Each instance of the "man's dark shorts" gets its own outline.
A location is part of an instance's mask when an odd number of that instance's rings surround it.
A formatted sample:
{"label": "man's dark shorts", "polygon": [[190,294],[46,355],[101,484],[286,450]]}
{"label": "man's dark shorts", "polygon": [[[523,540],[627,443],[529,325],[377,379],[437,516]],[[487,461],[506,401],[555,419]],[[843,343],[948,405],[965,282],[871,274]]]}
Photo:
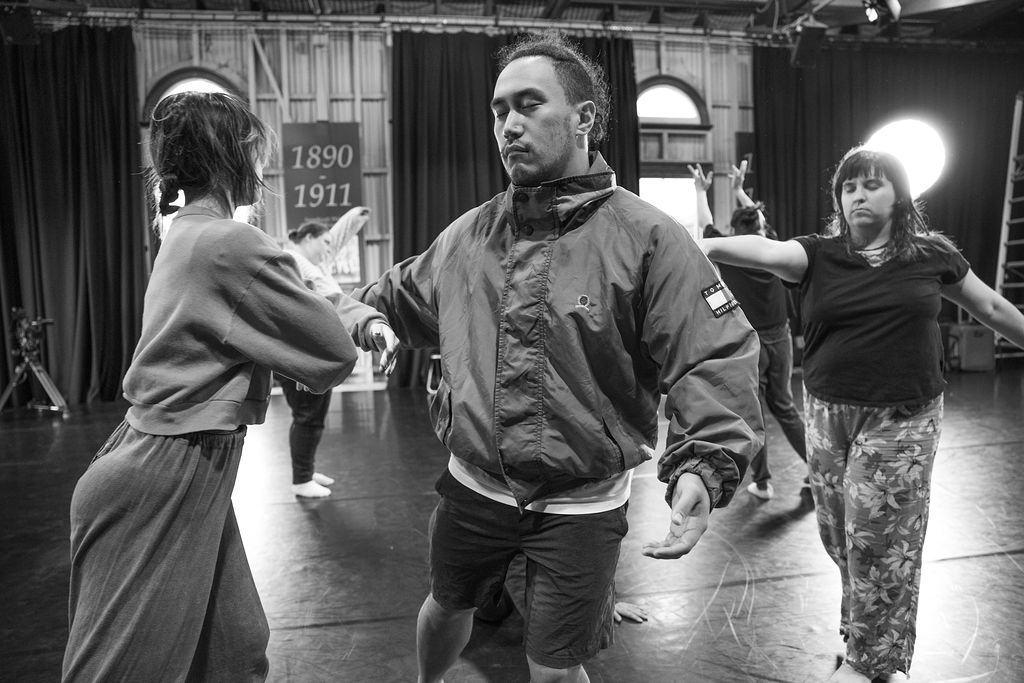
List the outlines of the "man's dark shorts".
{"label": "man's dark shorts", "polygon": [[491,500],[462,485],[446,470],[435,486],[442,497],[430,520],[430,564],[432,597],[447,609],[468,609],[486,605],[501,588],[511,559],[520,552],[526,557],[526,581],[509,581],[526,595],[513,596],[514,603],[525,605],[524,634],[526,653],[535,662],[552,668],[567,669],[587,661],[612,642],[614,579],[621,541],[627,532],[626,505],[608,512],[580,515],[551,514],[528,511],[521,514],[517,508]]}

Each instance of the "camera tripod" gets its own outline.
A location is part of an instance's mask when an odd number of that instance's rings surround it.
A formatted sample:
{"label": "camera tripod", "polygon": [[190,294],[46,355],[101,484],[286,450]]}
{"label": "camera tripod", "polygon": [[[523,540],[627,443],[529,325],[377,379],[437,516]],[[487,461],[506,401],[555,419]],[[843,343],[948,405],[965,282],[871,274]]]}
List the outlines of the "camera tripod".
{"label": "camera tripod", "polygon": [[0,410],[2,410],[8,399],[17,385],[26,378],[26,374],[30,369],[45,391],[53,405],[49,405],[34,403],[29,403],[30,408],[60,412],[66,417],[69,413],[67,404],[60,392],[38,360],[32,357],[27,357],[22,360],[15,369],[13,378],[0,396]]}

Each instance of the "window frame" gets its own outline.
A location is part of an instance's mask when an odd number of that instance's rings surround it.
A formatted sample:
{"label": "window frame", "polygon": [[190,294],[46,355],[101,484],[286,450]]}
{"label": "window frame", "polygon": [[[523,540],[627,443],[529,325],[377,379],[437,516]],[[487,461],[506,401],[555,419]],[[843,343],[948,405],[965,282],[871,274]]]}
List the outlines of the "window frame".
{"label": "window frame", "polygon": [[677,89],[693,103],[700,120],[699,124],[683,122],[673,118],[645,117],[638,116],[639,123],[642,131],[646,128],[652,132],[658,130],[707,132],[711,130],[710,115],[705,102],[695,88],[680,79],[671,76],[659,75],[644,80],[638,86],[638,99],[649,89],[659,86],[667,86]]}
{"label": "window frame", "polygon": [[151,114],[156,105],[170,89],[180,82],[195,79],[202,79],[215,83],[228,92],[242,99],[247,99],[242,88],[230,78],[221,73],[202,67],[189,66],[173,70],[160,78],[151,86],[147,92],[140,121],[144,128],[148,127]]}

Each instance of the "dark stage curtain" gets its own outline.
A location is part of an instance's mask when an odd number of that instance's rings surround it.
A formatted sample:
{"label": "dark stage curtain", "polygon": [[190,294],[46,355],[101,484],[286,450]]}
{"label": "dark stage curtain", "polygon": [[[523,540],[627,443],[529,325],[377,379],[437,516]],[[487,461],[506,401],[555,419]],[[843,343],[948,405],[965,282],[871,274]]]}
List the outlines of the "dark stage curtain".
{"label": "dark stage curtain", "polygon": [[[41,35],[38,45],[4,45],[0,51],[0,314],[4,331],[0,345],[5,385],[13,373],[11,307],[23,307],[30,316],[54,319],[45,332],[44,365],[69,404],[117,397],[140,330],[145,271],[140,145],[135,49],[130,28],[73,27]],[[16,393],[17,402],[46,397],[32,376]]]}
{"label": "dark stage curtain", "polygon": [[[516,36],[512,35],[396,33],[393,39],[392,62],[394,186],[394,257],[396,262],[423,251],[444,228],[458,216],[504,190],[507,181],[494,141],[490,103],[497,74],[494,54]],[[612,126],[601,150],[616,173],[619,185],[636,192],[639,185],[639,130],[636,113],[636,89],[632,41],[609,38],[589,38],[578,41],[585,52],[605,68],[612,86]],[[423,353],[404,353],[391,381],[398,386],[423,383],[427,361]]]}
{"label": "dark stage curtain", "polygon": [[633,44],[631,40],[607,37],[587,37],[578,41],[584,52],[598,63],[605,70],[611,89],[611,110],[607,136],[598,148],[616,174],[616,181],[618,185],[639,195],[640,163],[639,122],[636,108],[637,92]]}
{"label": "dark stage curtain", "polygon": [[508,41],[506,37],[467,33],[437,34],[398,32],[393,37],[392,63],[394,198],[394,257],[396,262],[423,251],[452,220],[503,190],[507,182],[492,133],[490,102],[497,73],[494,61],[494,53]]}
{"label": "dark stage curtain", "polygon": [[932,227],[952,237],[982,280],[994,284],[1015,93],[1024,87],[1024,53],[946,47],[860,44],[823,46],[811,68],[792,68],[789,48],[757,47],[754,53],[755,158],[753,164],[763,200],[767,202],[773,225],[783,238],[820,231],[831,212],[829,179],[843,153],[862,142],[880,125],[895,118],[918,117],[935,125],[946,145],[947,161],[941,179],[922,196]]}
{"label": "dark stage curtain", "polygon": [[[493,138],[490,102],[497,73],[493,54],[508,41],[506,37],[464,33],[442,34],[399,32],[393,35],[392,62],[394,201],[394,258],[396,262],[423,251],[452,220],[502,191],[507,181]],[[415,350],[401,353],[391,384],[402,386],[424,384],[429,359],[428,352]]]}

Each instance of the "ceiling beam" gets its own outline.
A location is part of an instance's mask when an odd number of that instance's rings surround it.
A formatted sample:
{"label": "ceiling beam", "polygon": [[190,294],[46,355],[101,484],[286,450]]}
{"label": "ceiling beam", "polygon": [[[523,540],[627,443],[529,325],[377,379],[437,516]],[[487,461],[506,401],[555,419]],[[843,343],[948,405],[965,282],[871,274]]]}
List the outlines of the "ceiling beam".
{"label": "ceiling beam", "polygon": [[947,37],[954,38],[965,36],[978,29],[1008,18],[1012,14],[1021,11],[1021,5],[1019,0],[1001,0],[987,3],[984,7],[974,7],[967,11],[957,12],[948,12],[947,14],[935,17],[938,31]]}
{"label": "ceiling beam", "polygon": [[991,2],[993,0],[901,0],[902,8],[901,16],[908,16],[932,13],[947,10],[963,8],[968,6],[986,3],[999,4],[1015,4],[1019,7],[1019,2],[1012,0],[1008,3]]}
{"label": "ceiling beam", "polygon": [[543,18],[557,20],[561,19],[571,0],[549,0],[549,1],[542,15]]}
{"label": "ceiling beam", "polygon": [[716,10],[734,12],[751,11],[761,7],[765,4],[764,0],[629,0],[582,0],[580,4],[595,5],[610,7],[616,5],[627,7],[638,7],[648,9]]}

